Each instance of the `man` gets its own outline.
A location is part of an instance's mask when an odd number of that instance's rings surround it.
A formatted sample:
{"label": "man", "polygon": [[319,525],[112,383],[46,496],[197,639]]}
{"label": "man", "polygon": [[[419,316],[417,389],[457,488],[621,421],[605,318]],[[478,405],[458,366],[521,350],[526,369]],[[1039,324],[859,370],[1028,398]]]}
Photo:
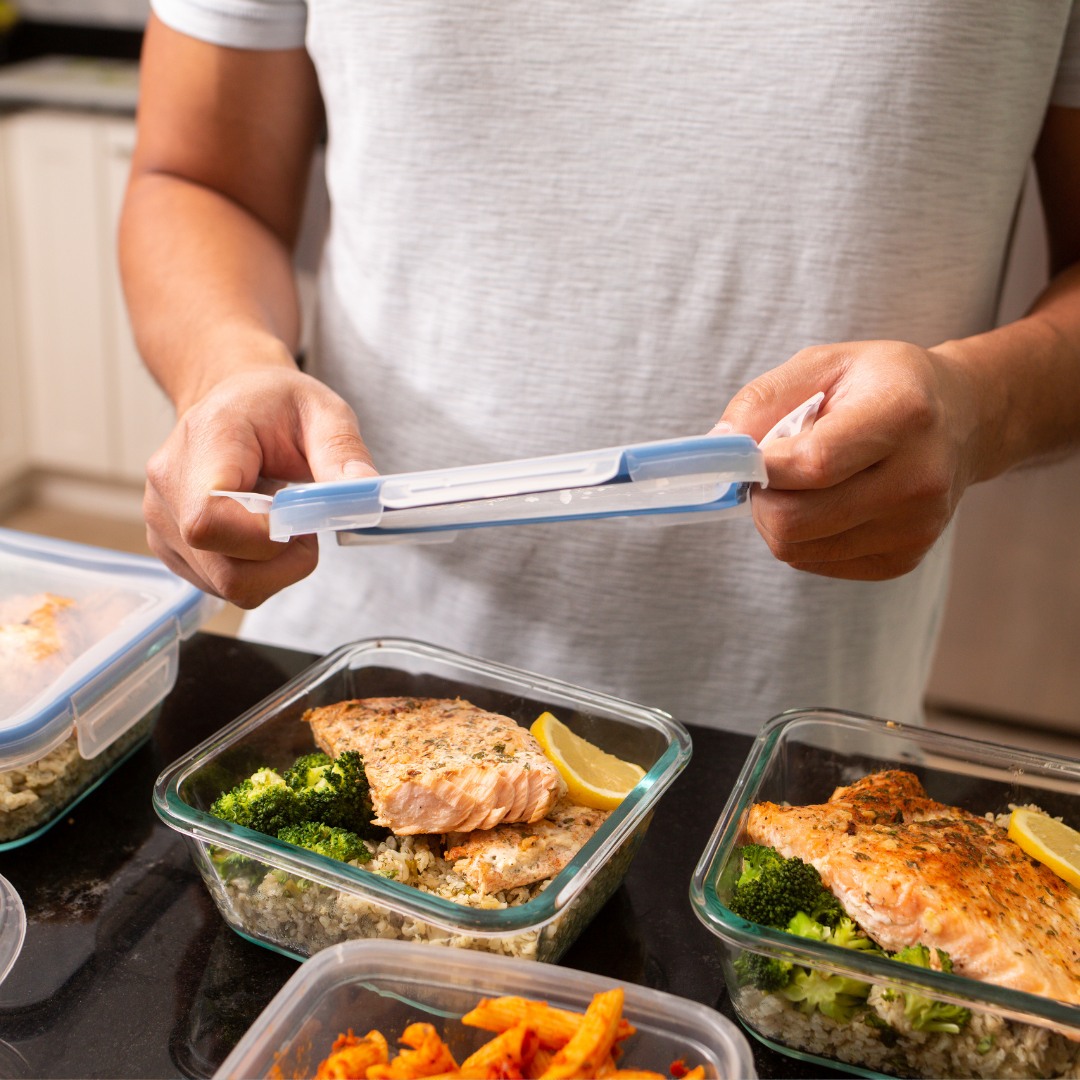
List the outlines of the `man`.
{"label": "man", "polygon": [[[966,486],[1043,457],[1072,451],[1080,435],[1080,135],[1080,18],[1067,0],[834,5],[515,0],[454,5],[425,0],[155,0],[143,60],[138,142],[121,230],[122,265],[136,339],[149,366],[178,406],[178,428],[149,464],[145,506],[151,547],[180,575],[249,609],[245,634],[316,650],[375,634],[419,637],[666,708],[683,721],[753,730],[781,708],[828,704],[916,722],[947,582],[950,519]],[[766,450],[770,484],[752,499],[760,540],[744,522],[651,529],[606,524],[479,529],[449,544],[344,549],[303,536],[284,546],[268,540],[264,522],[209,490],[254,490],[261,478],[320,481],[526,457],[707,431],[716,420],[760,439],[775,421],[819,389],[826,396],[815,428]],[[1057,275],[1028,318],[991,329],[1016,206],[1034,152]],[[290,267],[312,155],[324,133],[330,210],[309,371],[296,368],[301,318]]]}

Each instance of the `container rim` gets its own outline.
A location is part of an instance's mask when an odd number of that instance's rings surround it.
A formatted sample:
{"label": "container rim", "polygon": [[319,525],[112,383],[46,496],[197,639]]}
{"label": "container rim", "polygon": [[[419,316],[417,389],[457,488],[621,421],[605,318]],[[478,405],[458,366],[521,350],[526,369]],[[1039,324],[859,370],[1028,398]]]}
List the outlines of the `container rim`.
{"label": "container rim", "polygon": [[1060,756],[1033,753],[965,736],[889,721],[848,710],[822,707],[789,709],[773,717],[762,726],[694,872],[690,887],[690,902],[699,920],[724,942],[737,947],[788,959],[802,957],[829,971],[899,989],[928,991],[940,999],[963,1006],[979,1003],[1019,1021],[1080,1033],[1080,1006],[951,973],[922,969],[793,935],[747,921],[732,912],[720,901],[716,885],[723,863],[738,842],[746,812],[760,784],[765,769],[780,740],[806,721],[825,721],[847,730],[911,739],[923,750],[937,751],[971,763],[1000,768],[1020,774],[1074,779],[1080,786],[1080,762]]}
{"label": "container rim", "polygon": [[[196,840],[233,851],[381,905],[403,915],[412,915],[447,930],[491,937],[541,928],[561,914],[648,816],[659,799],[691,759],[692,743],[688,730],[666,712],[409,638],[369,638],[336,648],[163,770],[154,785],[153,805],[160,818],[173,829]],[[662,735],[668,744],[664,752],[591,838],[543,891],[524,904],[499,910],[472,908],[291,845],[274,838],[222,820],[187,804],[180,796],[180,787],[202,763],[240,741],[267,718],[304,697],[310,687],[361,658],[377,655],[387,661],[395,654],[453,664],[459,672],[504,679],[530,691],[548,692],[587,710],[590,706],[614,711]]]}
{"label": "container rim", "polygon": [[[457,950],[433,950],[426,943],[356,939],[330,946],[316,953],[294,972],[243,1036],[219,1068],[214,1078],[245,1075],[245,1068],[258,1064],[251,1058],[265,1048],[266,1031],[276,1031],[287,1021],[316,1006],[333,987],[393,976],[420,984],[458,978],[463,985],[472,981],[504,983],[510,989],[527,977],[529,995],[566,1000],[621,986],[626,994],[625,1013],[653,1016],[667,1012],[696,1033],[730,1068],[723,1076],[752,1079],[757,1076],[750,1042],[736,1023],[703,1003],[664,991],[576,969],[542,964],[492,953]],[[461,1014],[453,1012],[444,1014],[455,1019]],[[408,998],[392,995],[409,1004]],[[430,1012],[430,1004],[419,1006]]]}

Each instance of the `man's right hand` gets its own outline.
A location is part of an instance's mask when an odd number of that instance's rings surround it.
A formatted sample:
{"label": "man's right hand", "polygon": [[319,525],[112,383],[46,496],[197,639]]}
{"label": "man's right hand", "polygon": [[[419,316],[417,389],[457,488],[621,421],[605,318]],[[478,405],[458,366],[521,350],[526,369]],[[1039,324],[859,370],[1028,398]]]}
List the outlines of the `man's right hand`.
{"label": "man's right hand", "polygon": [[269,540],[266,516],[252,514],[232,500],[210,495],[212,489],[256,491],[261,481],[329,481],[377,475],[361,437],[355,413],[344,400],[318,380],[286,366],[242,371],[226,377],[181,416],[171,435],[148,462],[144,509],[149,547],[172,571],[206,591],[247,610],[311,573],[318,562],[317,536],[298,536],[285,543]]}

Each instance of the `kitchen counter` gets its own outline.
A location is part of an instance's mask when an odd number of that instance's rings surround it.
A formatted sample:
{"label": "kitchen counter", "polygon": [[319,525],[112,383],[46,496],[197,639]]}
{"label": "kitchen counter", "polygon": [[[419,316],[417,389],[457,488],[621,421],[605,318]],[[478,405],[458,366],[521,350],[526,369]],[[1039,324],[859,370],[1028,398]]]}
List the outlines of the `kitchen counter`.
{"label": "kitchen counter", "polygon": [[[56,826],[35,842],[0,855],[0,870],[24,899],[28,924],[23,950],[0,990],[0,1075],[7,1077],[204,1077],[211,1076],[244,1032],[297,967],[296,961],[240,938],[224,923],[189,857],[186,841],[159,821],[150,803],[154,780],[168,764],[304,669],[314,657],[201,632],[183,645],[178,683],[163,705],[152,738]],[[713,937],[694,915],[688,899],[689,881],[752,742],[747,736],[693,728],[694,754],[689,766],[660,801],[653,823],[623,885],[561,960],[563,965],[641,984],[700,1001],[733,1018]],[[843,1075],[796,1062],[752,1040],[759,1077]]]}

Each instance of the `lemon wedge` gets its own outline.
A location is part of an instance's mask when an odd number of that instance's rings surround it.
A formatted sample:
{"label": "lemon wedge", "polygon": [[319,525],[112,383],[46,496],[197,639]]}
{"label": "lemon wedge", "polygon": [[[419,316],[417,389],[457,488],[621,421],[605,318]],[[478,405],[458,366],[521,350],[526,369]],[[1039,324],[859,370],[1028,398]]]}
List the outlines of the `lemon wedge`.
{"label": "lemon wedge", "polygon": [[625,796],[646,773],[642,768],[606,752],[576,734],[549,712],[543,712],[532,724],[530,730],[567,784],[569,796],[577,804],[595,809],[611,810],[616,808]]}
{"label": "lemon wedge", "polygon": [[1080,832],[1046,814],[1022,808],[1012,810],[1007,834],[1028,854],[1044,864],[1072,886],[1080,889]]}

